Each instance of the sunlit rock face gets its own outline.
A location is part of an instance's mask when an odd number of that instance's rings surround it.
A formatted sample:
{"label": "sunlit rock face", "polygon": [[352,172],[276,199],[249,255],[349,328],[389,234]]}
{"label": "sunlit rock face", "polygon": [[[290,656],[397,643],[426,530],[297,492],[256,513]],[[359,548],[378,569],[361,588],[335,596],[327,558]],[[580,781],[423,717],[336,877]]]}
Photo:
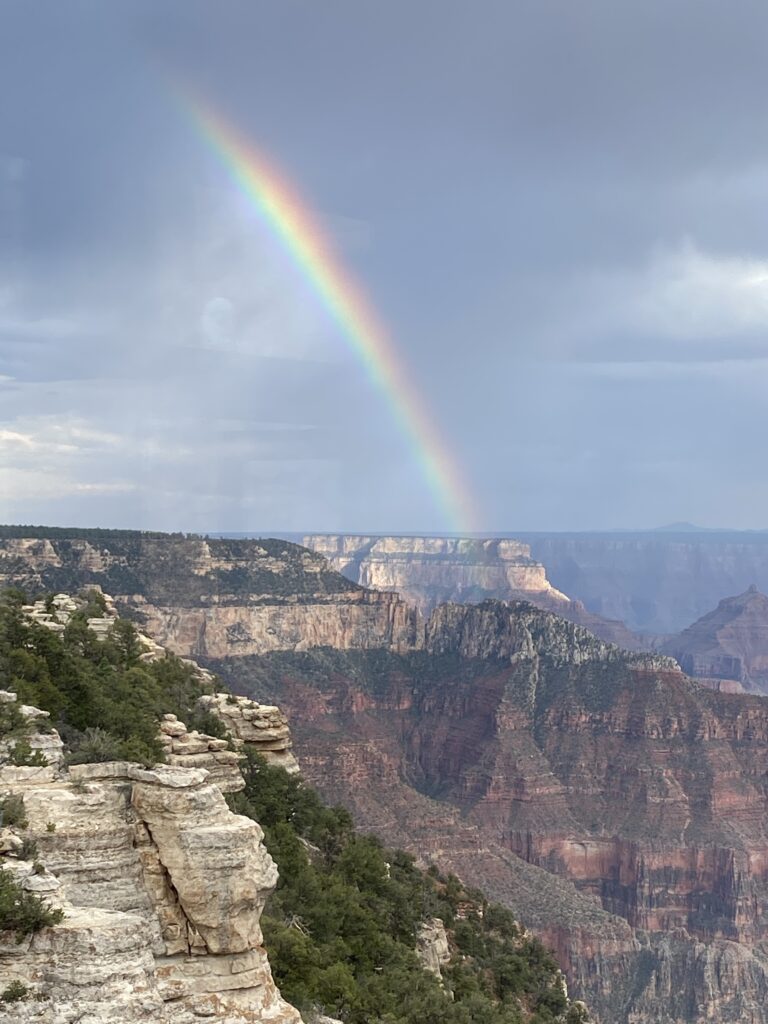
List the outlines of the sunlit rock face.
{"label": "sunlit rock face", "polygon": [[306,535],[303,544],[327,558],[331,566],[350,579],[368,588],[381,591],[395,591],[426,615],[441,603],[477,603],[489,598],[501,600],[525,600],[584,626],[602,638],[631,649],[640,646],[637,638],[619,621],[608,620],[588,612],[581,602],[572,600],[551,584],[543,564],[532,558],[529,544],[511,539],[445,538],[417,536],[405,537],[325,535]]}
{"label": "sunlit rock face", "polygon": [[[17,944],[11,936],[0,936],[0,974],[4,986],[18,980],[29,989],[24,1001],[0,1005],[2,1024],[74,1024],[83,1020],[93,1024],[190,1024],[204,1018],[215,1024],[300,1024],[300,1015],[279,996],[262,943],[260,917],[267,897],[277,882],[277,870],[262,843],[262,832],[254,821],[231,813],[220,788],[205,769],[162,764],[150,770],[125,762],[72,766],[68,772],[56,767],[0,767],[0,796],[22,795],[28,824],[23,830],[0,829],[0,866],[13,872],[26,888],[65,910],[64,920]],[[197,738],[169,717],[165,737]],[[21,837],[36,842],[35,862],[23,859]],[[213,751],[198,751],[202,759]]]}
{"label": "sunlit rock face", "polygon": [[337,535],[309,535],[304,538],[305,546],[325,556],[332,567],[364,586],[378,590],[395,590],[425,613],[444,601],[477,601],[490,597],[505,599],[534,595],[555,605],[565,605],[569,600],[549,583],[543,566],[532,559],[528,546],[513,540],[483,540],[421,537],[361,537]]}

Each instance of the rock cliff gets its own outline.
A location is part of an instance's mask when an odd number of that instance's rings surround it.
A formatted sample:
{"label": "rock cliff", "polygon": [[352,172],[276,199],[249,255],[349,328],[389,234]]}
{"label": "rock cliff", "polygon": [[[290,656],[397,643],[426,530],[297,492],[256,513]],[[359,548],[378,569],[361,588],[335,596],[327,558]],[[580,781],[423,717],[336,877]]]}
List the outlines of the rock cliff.
{"label": "rock cliff", "polygon": [[491,598],[502,600],[527,600],[589,629],[599,637],[630,649],[638,647],[638,641],[622,622],[608,620],[589,612],[581,602],[572,600],[553,586],[548,579],[544,565],[532,558],[529,545],[513,539],[473,539],[467,538],[346,536],[342,535],[307,535],[302,539],[305,546],[325,556],[332,567],[351,580],[373,590],[396,592],[426,615],[439,605],[446,602],[475,603]]}
{"label": "rock cliff", "polygon": [[671,658],[623,652],[571,624],[525,604],[487,602],[477,606],[442,605],[427,621],[422,647],[411,651],[282,652],[218,667],[254,695],[277,700],[292,716],[306,774],[329,798],[347,803],[364,825],[454,872],[507,904],[558,951],[573,994],[584,998],[605,1024],[682,1024],[710,1020],[765,1024],[768,976],[766,896],[768,877],[768,708],[760,698],[712,692],[684,676]]}
{"label": "rock cliff", "polygon": [[287,718],[278,707],[258,704],[244,697],[235,697],[229,694],[216,693],[202,696],[198,702],[199,706],[216,716],[226,728],[236,747],[240,749],[248,748],[263,756],[267,763],[282,768],[290,774],[298,773],[299,767],[292,751],[292,741]]}
{"label": "rock cliff", "polygon": [[361,585],[375,590],[396,591],[426,614],[437,605],[449,601],[472,603],[491,597],[540,599],[553,608],[567,605],[569,599],[553,587],[547,579],[543,565],[531,558],[529,546],[514,540],[479,540],[415,536],[409,537],[322,535],[308,535],[303,538],[304,546],[326,557],[331,567]]}
{"label": "rock cliff", "polygon": [[[4,829],[0,867],[11,870],[26,890],[42,895],[65,912],[62,922],[17,942],[9,934],[0,935],[0,974],[4,988],[15,982],[28,989],[23,1001],[0,1003],[2,1024],[76,1024],[125,1024],[150,1020],[159,1024],[190,1024],[202,1018],[221,1024],[300,1024],[299,1014],[282,1000],[273,982],[258,923],[265,900],[277,881],[277,870],[262,844],[258,824],[231,812],[212,776],[203,768],[161,765],[149,770],[127,762],[72,766],[67,772],[57,767],[0,767],[0,797],[22,797],[26,826]],[[172,715],[162,724],[169,743],[201,746]],[[207,747],[174,756],[210,755]],[[36,708],[22,710],[34,726]]]}
{"label": "rock cliff", "polygon": [[670,639],[663,645],[662,650],[674,657],[689,675],[721,681],[736,681],[744,690],[768,693],[768,598],[752,586],[745,593],[722,600],[716,609],[700,619],[677,636]]}
{"label": "rock cliff", "polygon": [[115,536],[92,530],[87,538],[0,538],[0,587],[14,585],[33,591],[74,591],[94,585],[111,594],[122,613],[138,619],[145,631],[160,644],[183,656],[216,658],[326,645],[341,648],[412,645],[418,631],[419,615],[396,594],[367,591],[329,569],[324,557],[284,541],[215,540],[178,536],[157,537],[138,533]]}

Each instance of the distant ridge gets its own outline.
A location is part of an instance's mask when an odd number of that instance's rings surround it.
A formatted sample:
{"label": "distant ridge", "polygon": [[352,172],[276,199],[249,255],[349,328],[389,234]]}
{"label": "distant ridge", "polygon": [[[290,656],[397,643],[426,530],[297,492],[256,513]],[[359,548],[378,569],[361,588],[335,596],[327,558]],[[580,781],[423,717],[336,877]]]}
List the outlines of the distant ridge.
{"label": "distant ridge", "polygon": [[662,650],[676,659],[687,674],[697,677],[737,681],[746,689],[768,694],[768,598],[753,584],[743,593],[721,600],[717,607],[663,645]]}

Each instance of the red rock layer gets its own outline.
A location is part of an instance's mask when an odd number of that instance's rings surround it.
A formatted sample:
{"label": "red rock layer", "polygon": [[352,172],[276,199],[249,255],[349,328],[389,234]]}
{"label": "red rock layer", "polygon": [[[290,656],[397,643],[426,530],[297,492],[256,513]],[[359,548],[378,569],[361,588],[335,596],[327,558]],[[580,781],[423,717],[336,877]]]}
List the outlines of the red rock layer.
{"label": "red rock layer", "polygon": [[[730,1020],[768,1021],[758,997],[768,978],[757,945],[768,940],[768,705],[761,697],[713,692],[673,670],[669,660],[627,655],[530,606],[438,609],[427,626],[425,648],[407,655],[378,652],[341,652],[319,672],[284,655],[278,661],[239,665],[236,680],[264,671],[291,718],[305,772],[328,796],[351,806],[362,824],[457,873],[508,903],[556,949],[572,984],[608,1022]],[[711,980],[684,1005],[666,1017],[654,992],[677,986],[697,956],[715,968],[733,947],[747,964],[725,996]]]}

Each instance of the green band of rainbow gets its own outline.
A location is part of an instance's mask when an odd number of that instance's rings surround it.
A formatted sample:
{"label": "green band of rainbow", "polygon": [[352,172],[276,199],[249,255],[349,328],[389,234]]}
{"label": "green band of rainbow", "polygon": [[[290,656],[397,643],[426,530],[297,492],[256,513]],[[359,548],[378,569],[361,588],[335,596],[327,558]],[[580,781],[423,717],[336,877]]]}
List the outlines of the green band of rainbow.
{"label": "green band of rainbow", "polygon": [[338,262],[313,215],[282,173],[278,173],[260,153],[219,116],[203,104],[185,94],[182,103],[198,132],[222,163],[276,238],[290,255],[306,282],[320,299],[341,330],[350,349],[362,365],[368,378],[384,398],[410,449],[421,467],[426,482],[451,530],[464,533],[476,527],[471,493],[463,483],[454,457],[428,411],[423,397],[413,385],[388,334],[358,286]]}

